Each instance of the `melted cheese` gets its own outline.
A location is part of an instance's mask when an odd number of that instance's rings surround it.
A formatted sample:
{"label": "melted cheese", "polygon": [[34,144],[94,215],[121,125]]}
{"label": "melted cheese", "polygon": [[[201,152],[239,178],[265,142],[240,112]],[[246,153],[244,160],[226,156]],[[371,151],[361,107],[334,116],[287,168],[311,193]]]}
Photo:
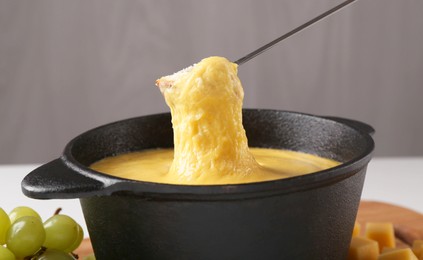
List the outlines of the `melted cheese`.
{"label": "melted cheese", "polygon": [[326,169],[338,165],[336,161],[323,158],[314,155],[286,150],[259,148],[250,148],[250,151],[257,161],[259,165],[250,175],[240,174],[232,174],[222,175],[215,171],[211,173],[208,169],[194,178],[187,179],[184,175],[175,174],[169,171],[173,161],[174,153],[173,149],[155,149],[129,153],[103,159],[92,165],[92,169],[119,177],[123,178],[160,183],[197,185],[230,184],[256,182],[266,181],[302,175]]}
{"label": "melted cheese", "polygon": [[[174,136],[174,150],[146,151],[139,154],[119,156],[113,159],[106,159],[92,166],[96,170],[126,178],[163,183],[199,185],[197,184],[221,184],[254,182],[278,179],[291,176],[313,172],[335,166],[337,162],[309,155],[299,154],[293,152],[264,149],[257,149],[252,153],[249,148],[245,132],[242,123],[242,106],[244,94],[240,81],[237,75],[237,65],[221,57],[209,57],[190,67],[172,75],[161,78],[157,83],[171,111]],[[256,161],[255,157],[261,160],[260,164]]]}
{"label": "melted cheese", "polygon": [[[247,176],[257,169],[258,165],[249,151],[245,132],[242,125],[242,114],[243,90],[237,74],[237,65],[222,57],[211,57],[203,60],[181,75],[169,86],[161,89],[167,103],[171,110],[174,135],[174,160],[168,173],[176,176],[183,182],[205,178],[204,174],[217,177],[231,175],[238,176]],[[167,81],[166,77],[158,81]]]}

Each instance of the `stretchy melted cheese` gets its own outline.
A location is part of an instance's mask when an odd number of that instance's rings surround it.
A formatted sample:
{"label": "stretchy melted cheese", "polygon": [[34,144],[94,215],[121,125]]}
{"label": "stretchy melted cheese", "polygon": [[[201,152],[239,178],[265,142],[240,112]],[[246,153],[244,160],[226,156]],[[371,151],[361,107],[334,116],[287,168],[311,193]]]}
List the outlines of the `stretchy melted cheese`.
{"label": "stretchy melted cheese", "polygon": [[105,159],[93,165],[93,169],[126,178],[163,183],[199,185],[204,184],[222,184],[256,182],[276,179],[313,172],[335,166],[337,162],[309,155],[284,151],[265,149],[255,149],[250,151],[242,121],[242,105],[244,93],[239,79],[237,75],[237,65],[221,57],[209,57],[190,67],[172,75],[161,78],[157,83],[171,111],[174,136],[174,150],[162,150],[148,151]]}

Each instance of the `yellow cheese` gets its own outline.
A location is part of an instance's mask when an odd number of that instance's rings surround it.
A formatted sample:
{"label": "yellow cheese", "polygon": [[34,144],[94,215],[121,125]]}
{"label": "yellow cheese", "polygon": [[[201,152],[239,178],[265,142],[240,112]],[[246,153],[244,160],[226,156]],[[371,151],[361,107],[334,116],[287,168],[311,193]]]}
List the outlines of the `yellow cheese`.
{"label": "yellow cheese", "polygon": [[412,250],[417,257],[418,255],[421,259],[423,256],[423,240],[416,240],[413,242],[412,249]]}
{"label": "yellow cheese", "polygon": [[[393,224],[389,222],[385,223],[381,222],[378,223],[370,222],[366,224],[365,237],[360,237],[360,223],[356,222],[354,228],[350,247],[348,260],[352,259],[357,260],[375,259],[382,260],[423,260],[423,240],[414,240],[412,248],[395,248],[395,237]],[[374,246],[372,247],[371,241],[377,245],[376,252]]]}
{"label": "yellow cheese", "polygon": [[384,253],[379,256],[378,260],[418,260],[418,259],[414,254],[410,248],[405,248],[401,249],[397,249],[389,251]]}
{"label": "yellow cheese", "polygon": [[237,74],[237,64],[233,63],[222,57],[210,57],[202,60],[198,63],[174,76],[167,76],[158,80],[158,85],[171,111],[174,136],[174,159],[169,171],[169,175],[176,175],[183,182],[193,179],[204,179],[208,176],[229,175],[248,176],[260,166],[249,151],[246,135],[242,123],[242,104],[244,95],[242,86]]}
{"label": "yellow cheese", "polygon": [[260,166],[255,172],[248,176],[240,174],[229,174],[225,175],[213,174],[206,171],[199,176],[191,178],[179,178],[179,174],[170,173],[169,170],[173,160],[173,149],[154,149],[137,152],[133,152],[105,158],[91,165],[91,168],[97,171],[123,178],[159,183],[196,185],[201,184],[211,184],[245,183],[255,181],[263,181],[276,178],[280,179],[315,172],[337,165],[335,161],[309,154],[285,150],[261,148],[248,148]]}
{"label": "yellow cheese", "polygon": [[156,83],[163,95],[171,111],[174,137],[174,149],[158,149],[120,155],[102,160],[90,166],[95,170],[124,178],[161,183],[195,185],[205,185],[247,183],[274,180],[315,172],[339,165],[336,161],[308,154],[285,150],[249,148],[245,131],[242,122],[242,105],[244,93],[239,79],[237,75],[237,65],[222,57],[209,57],[190,67],[174,74],[160,78]]}
{"label": "yellow cheese", "polygon": [[391,223],[373,223],[369,222],[366,226],[365,236],[370,239],[377,241],[379,245],[379,249],[381,250],[385,247],[395,248],[395,238],[393,224]]}
{"label": "yellow cheese", "polygon": [[354,236],[356,237],[352,237],[352,238],[348,254],[348,260],[376,260],[379,254],[379,250],[378,243],[375,241],[364,237],[358,236]]}
{"label": "yellow cheese", "polygon": [[356,221],[354,225],[354,227],[352,235],[353,237],[358,236],[360,235],[361,231],[361,225],[360,223]]}
{"label": "yellow cheese", "polygon": [[381,254],[397,250],[397,248],[388,247],[384,247],[381,252]]}

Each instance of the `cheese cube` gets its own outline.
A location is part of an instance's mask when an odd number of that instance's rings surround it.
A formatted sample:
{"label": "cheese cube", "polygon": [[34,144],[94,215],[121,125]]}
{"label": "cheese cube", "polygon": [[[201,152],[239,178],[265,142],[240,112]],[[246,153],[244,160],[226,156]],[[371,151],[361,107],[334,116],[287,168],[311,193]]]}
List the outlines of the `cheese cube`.
{"label": "cheese cube", "polygon": [[413,242],[412,249],[412,250],[416,256],[420,256],[421,254],[423,257],[423,240],[416,240]]}
{"label": "cheese cube", "polygon": [[409,248],[404,248],[402,249],[398,249],[394,250],[384,253],[379,256],[378,260],[418,260],[418,258],[414,255],[413,251]]}
{"label": "cheese cube", "polygon": [[396,248],[388,247],[384,247],[381,252],[381,254],[396,250]]}
{"label": "cheese cube", "polygon": [[348,260],[377,260],[377,258],[379,254],[379,249],[378,244],[376,241],[368,239],[368,238],[357,236],[353,237],[352,238],[348,254]]}
{"label": "cheese cube", "polygon": [[356,221],[354,225],[354,227],[352,235],[353,237],[358,236],[360,235],[361,229],[361,225],[360,223]]}
{"label": "cheese cube", "polygon": [[388,247],[395,248],[395,237],[393,225],[392,223],[384,223],[380,222],[378,223],[374,222],[374,223],[369,222],[366,226],[365,236],[370,239],[377,241],[379,245],[379,250],[381,250],[385,247]]}

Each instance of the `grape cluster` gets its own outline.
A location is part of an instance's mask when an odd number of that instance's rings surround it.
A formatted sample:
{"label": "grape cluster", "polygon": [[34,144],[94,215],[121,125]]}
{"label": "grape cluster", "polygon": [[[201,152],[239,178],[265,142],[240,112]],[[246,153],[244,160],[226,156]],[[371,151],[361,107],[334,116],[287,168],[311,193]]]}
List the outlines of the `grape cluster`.
{"label": "grape cluster", "polygon": [[16,260],[20,259],[37,260],[72,260],[76,259],[72,253],[82,242],[84,235],[81,226],[73,219],[67,215],[55,214],[43,223],[41,218],[37,212],[31,208],[22,206],[14,209],[8,214],[0,207],[0,260]]}

